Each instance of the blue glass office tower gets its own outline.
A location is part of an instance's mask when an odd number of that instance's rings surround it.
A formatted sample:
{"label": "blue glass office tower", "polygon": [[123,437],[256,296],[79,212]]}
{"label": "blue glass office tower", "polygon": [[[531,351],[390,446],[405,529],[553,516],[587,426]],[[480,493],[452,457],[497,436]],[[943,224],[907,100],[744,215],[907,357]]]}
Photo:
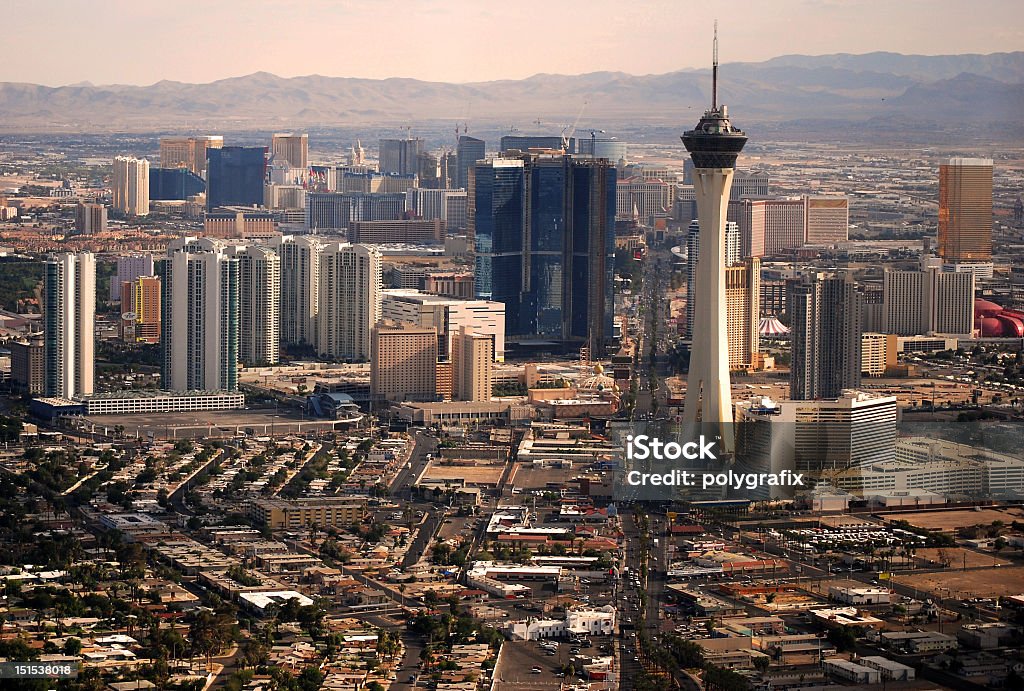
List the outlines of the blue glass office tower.
{"label": "blue glass office tower", "polygon": [[465,135],[458,137],[457,148],[457,176],[455,183],[455,188],[468,189],[469,183],[469,172],[476,162],[485,158],[485,141]]}
{"label": "blue glass office tower", "polygon": [[570,244],[568,250],[569,268],[566,272],[570,279],[567,297],[564,301],[569,310],[565,318],[570,338],[583,339],[589,345],[591,353],[599,356],[605,354],[605,346],[612,337],[614,308],[613,299],[615,245],[614,225],[616,200],[617,170],[607,159],[574,160],[567,168],[568,177],[566,186]]}
{"label": "blue glass office tower", "polygon": [[525,221],[525,169],[523,160],[495,159],[486,163],[478,162],[475,166],[475,224],[473,232],[475,252],[475,290],[477,297],[505,303],[506,334],[520,333],[520,303],[522,296],[523,245]]}
{"label": "blue glass office tower", "polygon": [[473,215],[476,256],[476,295],[506,304],[506,338],[512,342],[537,339],[589,346],[593,354],[602,354],[606,343],[611,337],[613,316],[614,227],[616,171],[605,159],[582,160],[560,155],[527,155],[514,159],[497,159],[475,165],[474,211]]}
{"label": "blue glass office tower", "polygon": [[219,149],[211,148],[207,150],[207,211],[222,206],[262,206],[266,173],[267,147],[250,147],[226,146]]}
{"label": "blue glass office tower", "polygon": [[189,197],[205,192],[206,184],[202,178],[186,168],[159,168],[151,167],[149,173],[150,200],[185,200]]}
{"label": "blue glass office tower", "polygon": [[[563,147],[563,138],[557,135],[552,136],[506,135],[500,138],[500,152],[505,152],[511,150],[517,150],[525,152],[532,148],[557,150]],[[577,141],[574,137],[568,139],[567,153],[576,153]]]}

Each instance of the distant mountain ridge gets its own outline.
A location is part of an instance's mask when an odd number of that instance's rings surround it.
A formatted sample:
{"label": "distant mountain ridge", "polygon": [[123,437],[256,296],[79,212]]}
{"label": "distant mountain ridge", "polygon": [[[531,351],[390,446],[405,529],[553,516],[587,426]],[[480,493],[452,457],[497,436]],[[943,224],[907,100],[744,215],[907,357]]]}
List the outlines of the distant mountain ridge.
{"label": "distant mountain ridge", "polygon": [[[631,75],[619,72],[597,72],[579,75],[537,74],[525,79],[456,84],[397,78],[379,80],[312,75],[285,79],[264,71],[198,85],[165,80],[147,86],[78,84],[60,87],[0,82],[0,128],[9,131],[97,131],[162,129],[290,127],[463,118],[470,109],[474,119],[542,118],[558,122],[571,121],[585,100],[588,119],[685,120],[700,112],[709,101],[710,71],[691,69],[656,75]],[[743,121],[773,123],[813,120],[865,121],[888,117],[954,125],[967,119],[977,123],[1018,122],[1024,109],[1024,51],[1009,53],[927,56],[887,53],[781,56],[759,63],[728,63],[721,67],[720,100],[744,115]]]}

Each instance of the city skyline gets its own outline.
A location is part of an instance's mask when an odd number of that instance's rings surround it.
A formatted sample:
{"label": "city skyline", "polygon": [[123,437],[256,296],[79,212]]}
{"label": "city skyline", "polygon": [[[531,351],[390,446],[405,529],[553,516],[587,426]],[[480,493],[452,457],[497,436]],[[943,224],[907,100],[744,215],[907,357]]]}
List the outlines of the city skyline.
{"label": "city skyline", "polygon": [[1017,6],[1004,1],[785,0],[707,8],[671,0],[496,4],[425,0],[138,4],[101,0],[84,13],[67,0],[52,0],[45,16],[16,10],[7,46],[34,38],[31,70],[157,73],[313,66],[320,70],[442,72],[446,79],[557,63],[561,72],[685,63],[712,67],[651,77],[611,73],[472,84],[254,76],[210,83],[56,89],[0,83],[0,442],[0,675],[5,687],[65,691],[214,688],[235,691],[457,690],[720,691],[1024,688],[1024,127],[1024,55],[847,55],[719,65],[717,40],[735,61],[769,50],[866,49],[898,42],[903,50],[995,48],[1008,36],[1023,45]]}
{"label": "city skyline", "polygon": [[[207,82],[265,71],[285,76],[318,74],[372,79],[405,78],[462,83],[523,78],[536,74],[580,74],[608,70],[637,74],[656,74],[703,67],[708,59],[704,42],[679,39],[709,33],[713,19],[710,15],[695,23],[684,5],[659,0],[629,5],[604,0],[594,3],[571,2],[553,11],[548,5],[532,0],[507,8],[465,5],[451,0],[433,0],[411,6],[398,0],[370,5],[320,1],[298,4],[275,1],[243,5],[234,1],[209,5],[185,1],[172,15],[160,7],[131,6],[130,13],[116,0],[84,12],[66,0],[41,6],[20,0],[10,3],[23,28],[4,38],[10,54],[34,55],[29,65],[15,60],[0,68],[0,81],[37,83],[52,86],[82,83],[144,85],[164,81]],[[987,0],[969,5],[948,0],[935,3],[912,2],[893,5],[876,0],[849,2],[790,0],[766,6],[751,2],[738,3],[744,21],[723,21],[721,28],[733,62],[757,61],[790,54],[820,55],[884,51],[941,56],[956,44],[958,52],[985,53],[1012,51],[1024,44],[1024,6],[1004,0]],[[521,17],[556,14],[573,28],[557,41],[533,41],[531,51],[491,51],[493,36]],[[121,60],[116,37],[144,35],[158,43],[173,44],[182,34],[203,45],[205,50],[179,51],[171,62],[156,51],[136,54],[131,61]],[[315,49],[295,51],[289,41],[269,42],[258,51],[246,50],[250,35],[265,35],[287,25],[304,27],[303,45]],[[390,36],[389,51],[315,50],[316,45],[331,46],[339,34],[368,39],[374,36]],[[63,52],[61,45],[74,46],[82,30],[111,41],[97,41],[86,54]],[[418,36],[440,36],[445,46],[423,52]],[[645,46],[663,43],[665,49],[606,51],[606,45]],[[885,22],[863,22],[872,13],[884,14]],[[35,50],[43,41],[50,47],[44,54]],[[225,26],[239,27],[237,31],[222,31]],[[191,21],[200,14],[204,22]]]}

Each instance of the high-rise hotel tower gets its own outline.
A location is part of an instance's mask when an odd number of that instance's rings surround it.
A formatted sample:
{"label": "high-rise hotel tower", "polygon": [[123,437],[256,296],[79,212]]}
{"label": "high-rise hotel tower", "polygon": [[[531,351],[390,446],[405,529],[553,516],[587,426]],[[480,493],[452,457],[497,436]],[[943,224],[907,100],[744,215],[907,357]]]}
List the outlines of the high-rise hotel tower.
{"label": "high-rise hotel tower", "polygon": [[162,384],[165,389],[176,391],[237,391],[239,352],[239,260],[229,254],[221,243],[209,238],[182,237],[170,242],[166,258],[158,262],[156,268],[162,285],[162,345],[163,355]]}
{"label": "high-rise hotel tower", "polygon": [[44,277],[44,306],[43,310],[44,338],[45,395],[69,399],[93,393],[95,336],[94,332],[96,289],[96,267],[94,255],[89,252],[61,254],[46,262]]}

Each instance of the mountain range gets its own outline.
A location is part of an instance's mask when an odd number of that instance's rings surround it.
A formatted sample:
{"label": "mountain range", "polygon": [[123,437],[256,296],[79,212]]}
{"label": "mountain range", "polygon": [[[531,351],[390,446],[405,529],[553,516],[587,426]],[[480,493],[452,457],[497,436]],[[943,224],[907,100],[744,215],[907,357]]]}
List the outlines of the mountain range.
{"label": "mountain range", "polygon": [[[382,80],[312,76],[285,78],[263,72],[201,84],[163,81],[147,86],[77,84],[59,87],[9,82],[0,84],[0,131],[140,131],[212,128],[230,130],[370,123],[408,123],[427,120],[522,121],[571,122],[583,108],[589,121],[676,122],[695,119],[710,101],[710,69],[691,69],[656,75],[632,75],[619,72],[597,72],[579,75],[538,74],[525,79],[456,84],[396,78]],[[1024,108],[1024,52],[929,56],[877,52],[861,55],[783,56],[756,63],[731,63],[720,67],[720,99],[747,123],[828,122],[860,122],[873,127],[900,126],[1019,126]]]}

